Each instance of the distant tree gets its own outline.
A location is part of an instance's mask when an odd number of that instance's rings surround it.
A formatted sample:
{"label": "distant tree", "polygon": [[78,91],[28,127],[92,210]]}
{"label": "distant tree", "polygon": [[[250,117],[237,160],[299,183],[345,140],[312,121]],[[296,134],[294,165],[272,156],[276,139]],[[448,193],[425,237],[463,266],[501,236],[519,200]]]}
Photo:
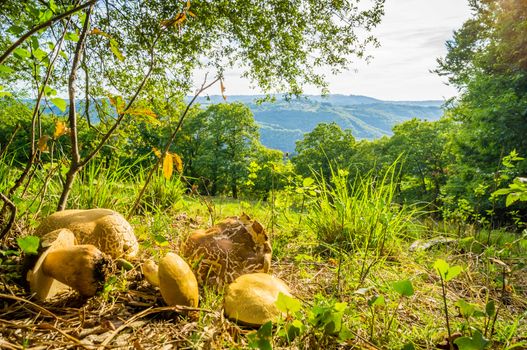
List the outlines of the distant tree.
{"label": "distant tree", "polygon": [[195,162],[195,171],[202,177],[207,178],[210,182],[209,192],[212,196],[228,188],[234,198],[238,197],[239,187],[247,175],[248,169],[251,159],[254,145],[258,140],[258,127],[249,108],[240,103],[210,105],[204,112],[196,117],[200,119],[201,129],[195,134],[202,135],[203,139],[192,141],[200,143]]}
{"label": "distant tree", "polygon": [[304,176],[310,176],[313,171],[318,172],[327,179],[329,180],[331,176],[331,169],[335,170],[339,168],[348,168],[352,157],[355,151],[356,142],[350,129],[343,130],[334,122],[329,124],[323,123],[319,124],[310,132],[305,134],[302,140],[297,141],[296,146],[296,155],[291,159],[298,173]]}
{"label": "distant tree", "polygon": [[[520,156],[527,156],[527,3],[522,0],[471,0],[470,5],[474,14],[454,35],[454,39],[447,43],[448,54],[439,63],[438,73],[447,76],[450,82],[460,90],[460,97],[454,101],[449,112],[457,123],[456,133],[451,134],[452,148],[456,155],[456,162],[450,166],[450,177],[446,188],[448,196],[466,199],[484,215],[485,210],[496,209],[495,203],[487,201],[478,204],[476,197],[488,199],[490,195],[498,184],[499,174],[502,159],[515,149]],[[516,175],[527,173],[527,161],[517,163]]]}
{"label": "distant tree", "polygon": [[410,200],[425,200],[434,203],[437,207],[441,186],[446,182],[446,172],[449,160],[446,148],[448,140],[447,131],[452,124],[446,119],[434,122],[422,121],[415,118],[406,122],[393,126],[394,135],[389,140],[385,149],[391,156],[393,161],[400,157],[401,168],[401,178],[404,183],[403,189],[408,188],[406,195]]}

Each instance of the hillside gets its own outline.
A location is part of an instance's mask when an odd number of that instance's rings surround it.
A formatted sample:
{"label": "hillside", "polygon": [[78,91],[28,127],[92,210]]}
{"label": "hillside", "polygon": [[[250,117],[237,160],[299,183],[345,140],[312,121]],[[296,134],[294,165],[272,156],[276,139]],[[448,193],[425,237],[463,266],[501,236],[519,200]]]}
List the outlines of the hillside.
{"label": "hillside", "polygon": [[[365,96],[343,95],[330,95],[326,97],[313,96],[287,101],[277,95],[275,102],[256,103],[264,96],[240,96],[228,96],[227,101],[232,102],[236,101],[247,104],[251,109],[260,128],[261,141],[267,147],[281,150],[285,152],[293,152],[295,148],[295,142],[303,137],[304,133],[310,132],[317,124],[335,122],[343,128],[351,129],[356,139],[373,139],[392,134],[391,130],[394,125],[413,118],[436,120],[442,115],[442,101],[384,101]],[[203,105],[224,102],[221,96],[201,97],[198,101]]]}
{"label": "hillside", "polygon": [[[397,124],[413,118],[429,120],[438,120],[443,113],[441,101],[384,101],[369,97],[352,95],[307,96],[289,101],[277,95],[274,102],[258,102],[265,97],[261,95],[234,95],[227,97],[227,102],[242,102],[250,107],[260,128],[260,137],[262,144],[269,148],[276,149],[292,153],[295,149],[295,141],[302,139],[303,135],[314,129],[317,124],[335,122],[344,129],[351,129],[356,139],[373,139],[392,134],[392,127]],[[201,106],[225,102],[220,95],[199,97],[197,101]],[[63,114],[52,104],[47,110],[57,114]],[[81,102],[77,102],[82,111]],[[95,109],[89,113],[95,115]],[[93,120],[97,119],[93,115]]]}

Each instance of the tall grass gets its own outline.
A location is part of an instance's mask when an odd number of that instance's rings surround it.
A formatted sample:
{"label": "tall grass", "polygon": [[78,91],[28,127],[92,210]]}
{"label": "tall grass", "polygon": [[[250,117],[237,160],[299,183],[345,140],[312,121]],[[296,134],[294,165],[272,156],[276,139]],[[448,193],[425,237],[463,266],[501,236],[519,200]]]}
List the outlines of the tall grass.
{"label": "tall grass", "polygon": [[384,255],[398,245],[399,239],[406,236],[412,231],[417,210],[413,208],[399,205],[394,201],[397,190],[397,163],[393,163],[382,175],[370,172],[363,176],[355,177],[351,182],[348,171],[340,169],[331,169],[331,179],[329,184],[323,177],[316,176],[320,190],[320,194],[308,215],[308,223],[317,236],[318,240],[326,244],[336,245],[347,251],[373,251],[378,255]]}

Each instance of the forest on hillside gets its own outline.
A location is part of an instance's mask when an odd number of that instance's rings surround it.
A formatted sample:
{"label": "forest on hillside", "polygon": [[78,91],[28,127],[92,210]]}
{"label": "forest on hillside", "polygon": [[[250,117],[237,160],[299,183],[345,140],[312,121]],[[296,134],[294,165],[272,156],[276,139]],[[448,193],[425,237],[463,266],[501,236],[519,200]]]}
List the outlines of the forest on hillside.
{"label": "forest on hillside", "polygon": [[[446,44],[448,55],[438,58],[435,73],[445,77],[460,93],[445,104],[443,116],[436,118],[437,105],[416,105],[408,109],[358,96],[371,111],[343,104],[343,96],[329,95],[332,105],[316,98],[306,103],[301,89],[311,83],[326,92],[327,84],[317,68],[326,64],[338,72],[365,55],[377,39],[366,34],[382,21],[384,0],[370,0],[368,8],[355,1],[331,1],[321,7],[319,1],[163,1],[159,0],[7,1],[0,3],[0,348],[96,348],[417,349],[527,349],[527,4],[522,0],[470,0],[472,15]],[[229,99],[224,72],[243,61],[244,74],[269,94],[263,104]],[[272,130],[281,136],[280,143],[295,148],[280,150],[264,147],[261,135]],[[327,120],[302,120],[314,111],[328,111]],[[286,112],[266,114],[260,128],[255,116],[278,106]],[[203,82],[192,81],[196,69],[209,71]],[[108,215],[119,221],[99,230]],[[403,117],[405,110],[420,111],[422,115]],[[51,294],[56,283],[68,290]],[[288,107],[299,113],[286,121]],[[258,298],[257,287],[273,297]],[[91,281],[89,288],[71,276]],[[381,114],[375,121],[370,116],[372,109]],[[272,101],[278,91],[285,100]],[[210,100],[204,96],[219,94],[223,97]],[[389,136],[384,134],[397,118]]]}

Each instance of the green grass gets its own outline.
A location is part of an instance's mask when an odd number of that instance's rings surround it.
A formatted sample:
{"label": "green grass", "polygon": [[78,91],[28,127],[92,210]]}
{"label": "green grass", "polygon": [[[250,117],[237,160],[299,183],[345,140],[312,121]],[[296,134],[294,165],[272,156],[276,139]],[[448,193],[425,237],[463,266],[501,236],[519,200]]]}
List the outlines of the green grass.
{"label": "green grass", "polygon": [[[370,174],[349,184],[347,173],[336,170],[331,183],[317,178],[317,194],[308,198],[286,191],[276,194],[281,202],[273,203],[183,194],[184,188],[177,178],[168,181],[160,176],[155,177],[139,210],[130,220],[142,247],[141,258],[151,257],[157,260],[169,251],[178,251],[181,242],[195,229],[209,227],[218,220],[244,212],[260,221],[267,229],[272,241],[273,251],[272,272],[289,284],[295,297],[301,300],[301,309],[276,325],[268,341],[277,349],[310,349],[318,345],[324,348],[365,348],[400,349],[411,342],[416,349],[433,349],[446,335],[441,296],[441,285],[433,266],[435,260],[441,258],[464,269],[461,275],[447,284],[447,303],[451,317],[451,330],[468,335],[472,331],[458,314],[455,304],[461,298],[483,310],[488,300],[495,300],[499,310],[490,349],[505,349],[526,342],[527,326],[527,239],[525,235],[497,230],[490,232],[490,245],[486,244],[489,231],[467,230],[457,244],[435,247],[425,252],[411,252],[407,249],[414,239],[432,237],[438,234],[459,238],[457,226],[430,221],[416,208],[397,205],[394,200],[396,191],[393,181],[397,174],[393,166],[382,174]],[[114,164],[113,171],[93,162],[79,177],[73,190],[69,207],[85,208],[108,207],[127,214],[144,182],[143,171],[137,171],[137,166]],[[222,318],[222,292],[206,288],[200,291],[200,306],[204,310],[186,337],[185,345],[191,348],[202,348],[211,344],[225,348],[248,348],[250,331]],[[23,209],[19,221],[22,227],[35,227],[41,218],[54,210],[60,189],[60,181],[56,173],[49,179],[46,192],[41,191],[49,169],[38,172],[25,197],[18,199],[17,204]],[[121,274],[102,297],[115,303],[126,299],[127,288],[134,289],[137,281]],[[411,280],[415,294],[401,299],[392,287],[393,281]],[[297,338],[289,339],[283,334],[297,319],[305,326]],[[0,182],[7,185],[17,175],[4,160],[0,164],[0,174],[7,174]],[[383,296],[386,303],[374,307],[374,318],[369,303],[374,296]],[[160,316],[147,322],[177,322]],[[474,319],[470,325],[481,328],[483,319]],[[329,324],[337,319],[339,323],[338,331]],[[501,262],[507,265],[505,284]],[[0,268],[7,259],[2,255],[0,259]],[[336,310],[343,305],[342,315]]]}

